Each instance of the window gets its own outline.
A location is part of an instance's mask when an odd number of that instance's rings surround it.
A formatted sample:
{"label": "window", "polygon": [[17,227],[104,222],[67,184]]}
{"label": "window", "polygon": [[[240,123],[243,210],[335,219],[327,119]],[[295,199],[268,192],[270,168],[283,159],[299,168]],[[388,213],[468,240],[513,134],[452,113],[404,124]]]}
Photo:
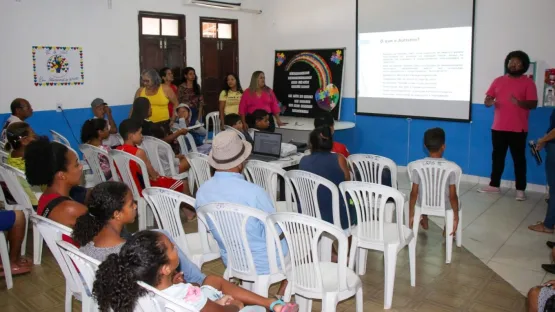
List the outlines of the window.
{"label": "window", "polygon": [[233,25],[230,23],[203,22],[202,22],[202,38],[229,39],[233,39]]}
{"label": "window", "polygon": [[148,17],[142,17],[141,20],[142,30],[141,35],[171,36],[178,37],[179,35],[179,20],[175,19],[158,18]]}

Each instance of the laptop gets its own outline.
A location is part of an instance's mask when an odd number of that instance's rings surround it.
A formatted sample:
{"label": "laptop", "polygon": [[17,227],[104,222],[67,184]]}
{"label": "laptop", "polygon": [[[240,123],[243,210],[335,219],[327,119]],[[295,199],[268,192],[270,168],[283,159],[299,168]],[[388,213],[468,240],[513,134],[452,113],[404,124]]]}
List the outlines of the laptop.
{"label": "laptop", "polygon": [[252,153],[248,159],[254,160],[269,161],[274,161],[280,159],[281,149],[281,145],[282,137],[281,133],[275,133],[256,131],[253,139],[254,143]]}

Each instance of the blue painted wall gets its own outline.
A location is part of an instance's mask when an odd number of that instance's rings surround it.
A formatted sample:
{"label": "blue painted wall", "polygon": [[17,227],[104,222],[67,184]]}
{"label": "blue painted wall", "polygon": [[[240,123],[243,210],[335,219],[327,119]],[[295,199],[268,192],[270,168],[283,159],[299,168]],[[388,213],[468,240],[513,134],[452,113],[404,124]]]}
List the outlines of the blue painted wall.
{"label": "blue painted wall", "polygon": [[[412,119],[387,117],[355,115],[355,98],[343,98],[341,106],[341,120],[356,122],[356,127],[350,130],[337,132],[336,139],[346,144],[352,153],[369,153],[381,155],[391,158],[399,165],[405,165],[409,162],[425,157],[426,153],[423,143],[423,135],[426,130],[433,127],[442,127],[446,132],[446,158],[456,162],[463,170],[465,174],[489,177],[491,168],[491,127],[493,120],[493,109],[487,108],[481,104],[472,104],[472,123]],[[549,118],[553,108],[542,107],[531,111],[528,140],[537,139],[544,135],[549,125]],[[527,152],[527,179],[529,183],[546,185],[545,167],[537,165],[530,152]],[[514,181],[514,173],[512,159],[508,151],[503,179]]]}
{"label": "blue painted wall", "polygon": [[[433,127],[442,127],[447,133],[445,158],[456,162],[466,174],[488,177],[491,169],[491,133],[490,129],[493,119],[493,109],[489,109],[481,104],[472,104],[472,123],[468,123],[412,119],[385,117],[355,115],[355,98],[343,98],[341,108],[341,120],[356,122],[356,128],[344,131],[339,131],[335,134],[337,140],[347,145],[352,153],[369,153],[381,155],[391,158],[399,165],[405,165],[411,161],[425,157],[426,152],[423,146],[423,135],[426,130]],[[93,117],[89,107],[85,108],[65,110],[63,114],[55,111],[37,111],[28,121],[37,133],[48,135],[50,129],[57,131],[68,138],[75,150],[80,143],[80,129],[85,120]],[[548,127],[550,115],[553,109],[541,107],[531,112],[530,118],[529,139],[536,139],[542,136]],[[528,161],[528,183],[546,184],[544,166],[537,166],[530,153],[527,153]],[[111,106],[114,118],[117,124],[128,117],[130,105]],[[514,180],[514,174],[512,160],[508,153],[503,180]],[[6,120],[10,114],[0,115],[0,121]],[[69,122],[69,127],[64,115]]]}

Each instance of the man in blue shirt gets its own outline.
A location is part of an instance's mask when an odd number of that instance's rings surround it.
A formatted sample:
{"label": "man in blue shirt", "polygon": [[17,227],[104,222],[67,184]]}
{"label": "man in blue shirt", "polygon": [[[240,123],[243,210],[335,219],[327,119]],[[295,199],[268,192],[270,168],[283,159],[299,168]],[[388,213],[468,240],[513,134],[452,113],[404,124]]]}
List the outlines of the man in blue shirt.
{"label": "man in blue shirt", "polygon": [[[242,173],[245,163],[252,151],[252,145],[240,139],[234,132],[226,131],[220,133],[214,138],[209,156],[209,163],[216,171],[213,177],[202,185],[196,193],[196,209],[210,203],[221,202],[227,202],[242,205],[261,210],[269,214],[276,212],[273,202],[264,189],[257,185],[246,181]],[[267,255],[265,224],[257,220],[249,220],[247,224],[247,238],[252,254],[257,274],[262,275],[270,273]],[[212,223],[208,220],[210,229],[219,245],[223,262],[227,265],[227,253],[221,240]],[[277,295],[283,295],[287,284],[285,280],[280,287]],[[282,240],[282,248],[284,255],[288,252],[286,242]]]}

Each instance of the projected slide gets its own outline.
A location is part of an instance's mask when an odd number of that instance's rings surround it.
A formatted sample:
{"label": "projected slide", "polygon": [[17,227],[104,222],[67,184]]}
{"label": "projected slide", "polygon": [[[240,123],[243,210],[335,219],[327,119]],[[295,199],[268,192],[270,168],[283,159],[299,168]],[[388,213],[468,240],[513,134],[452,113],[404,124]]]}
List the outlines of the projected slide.
{"label": "projected slide", "polygon": [[468,27],[449,28],[401,31],[359,34],[359,66],[358,71],[359,79],[358,97],[435,100],[460,101],[470,101],[471,52],[472,28]]}

